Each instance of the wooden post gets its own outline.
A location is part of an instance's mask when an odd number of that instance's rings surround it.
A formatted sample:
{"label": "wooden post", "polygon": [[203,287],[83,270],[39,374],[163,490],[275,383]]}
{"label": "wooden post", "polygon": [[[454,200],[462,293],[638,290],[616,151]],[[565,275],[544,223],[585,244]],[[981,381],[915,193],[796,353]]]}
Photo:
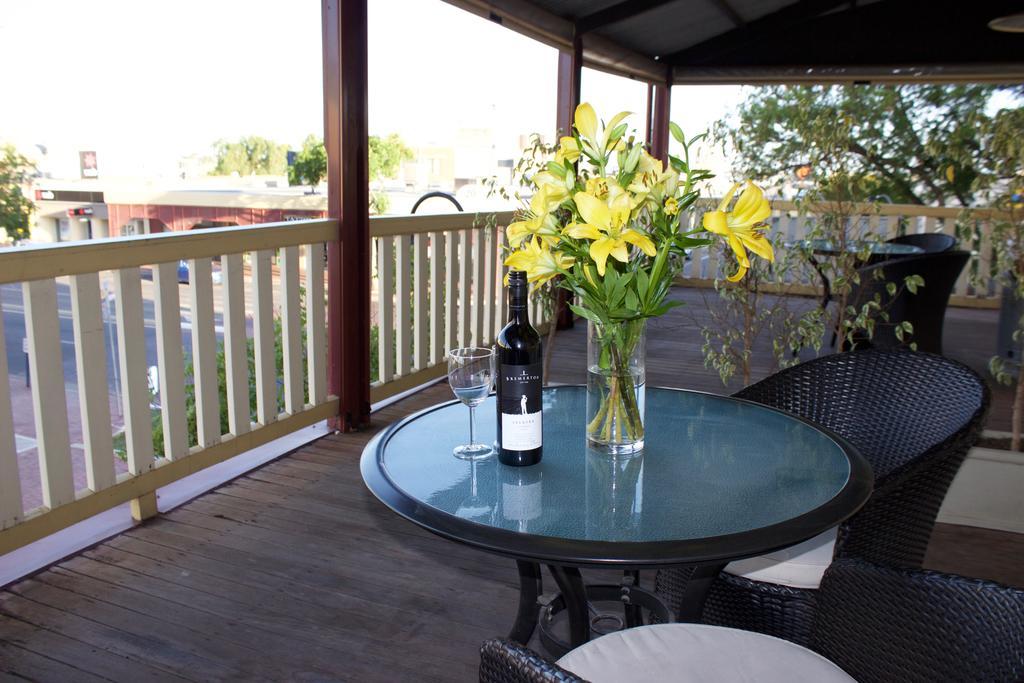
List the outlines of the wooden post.
{"label": "wooden post", "polygon": [[666,79],[666,83],[654,85],[654,96],[650,143],[652,156],[668,163],[670,102],[671,90],[671,82]]}
{"label": "wooden post", "polygon": [[[558,60],[556,129],[558,136],[568,135],[572,127],[575,111],[580,102],[582,63],[582,37],[574,36],[572,53],[560,50]],[[555,329],[571,329],[574,324],[573,315],[566,304],[568,300],[568,292],[558,288],[555,312]]]}
{"label": "wooden post", "polygon": [[157,496],[155,491],[150,491],[130,501],[130,508],[132,519],[136,522],[140,522],[153,517],[158,514]]}
{"label": "wooden post", "polygon": [[338,239],[328,244],[328,390],[339,398],[339,414],[332,427],[348,431],[368,424],[370,403],[369,382],[370,257],[367,92],[367,0],[322,0],[325,142],[328,159],[328,216],[340,222]]}

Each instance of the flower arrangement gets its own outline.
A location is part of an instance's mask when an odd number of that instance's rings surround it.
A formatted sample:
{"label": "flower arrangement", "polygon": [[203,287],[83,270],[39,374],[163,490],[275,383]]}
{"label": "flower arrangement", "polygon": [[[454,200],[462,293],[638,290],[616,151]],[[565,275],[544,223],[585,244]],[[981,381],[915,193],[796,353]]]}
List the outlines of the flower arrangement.
{"label": "flower arrangement", "polygon": [[595,445],[637,451],[643,444],[643,393],[642,349],[646,319],[664,314],[679,302],[665,299],[689,249],[710,244],[715,237],[728,241],[739,268],[727,279],[737,282],[750,267],[749,252],[768,260],[775,258],[770,243],[763,234],[770,207],[761,190],[749,181],[730,212],[729,207],[741,184],[735,185],[715,210],[705,212],[701,228],[682,227],[679,217],[699,199],[698,183],[713,176],[708,171],[690,168],[690,149],[702,136],[687,140],[676,123],[669,126],[673,137],[682,147],[682,157],[670,156],[668,165],[650,155],[634,137],[626,138],[628,112],[619,113],[603,126],[590,103],[582,103],[576,110],[572,134],[561,139],[553,159],[531,178],[536,190],[519,219],[506,228],[511,251],[504,263],[511,268],[526,271],[530,283],[540,284],[560,276],[556,283],[576,296],[571,310],[589,321],[592,353],[588,370],[588,439]]}

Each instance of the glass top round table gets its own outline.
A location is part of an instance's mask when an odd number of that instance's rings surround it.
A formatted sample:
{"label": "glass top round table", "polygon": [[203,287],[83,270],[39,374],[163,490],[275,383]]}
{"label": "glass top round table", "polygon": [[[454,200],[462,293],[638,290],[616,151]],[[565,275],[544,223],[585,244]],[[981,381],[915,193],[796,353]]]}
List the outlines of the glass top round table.
{"label": "glass top round table", "polygon": [[[587,450],[584,432],[585,388],[565,386],[544,389],[544,447],[542,463],[529,467],[504,467],[495,458],[471,463],[454,457],[451,449],[468,437],[468,409],[456,400],[424,410],[392,425],[368,444],[361,458],[362,475],[369,489],[392,510],[436,534],[495,553],[548,564],[637,568],[721,562],[752,556],[801,542],[839,524],[866,501],[873,484],[869,466],[847,442],[796,416],[743,400],[683,390],[649,388],[646,393],[645,450],[632,457],[611,456]],[[478,408],[478,434],[486,443],[495,439],[494,396]]]}
{"label": "glass top round table", "polygon": [[[880,256],[911,256],[925,253],[923,248],[915,245],[880,241],[849,240],[845,246],[845,251],[849,253],[859,253],[866,250],[870,254]],[[836,254],[841,251],[840,246],[827,239],[800,240],[796,245],[819,254]]]}

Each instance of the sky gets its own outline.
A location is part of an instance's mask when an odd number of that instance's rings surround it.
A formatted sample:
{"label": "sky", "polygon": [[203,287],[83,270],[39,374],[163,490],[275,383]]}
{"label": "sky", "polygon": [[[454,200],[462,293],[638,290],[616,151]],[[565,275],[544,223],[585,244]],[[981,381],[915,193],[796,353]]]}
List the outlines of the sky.
{"label": "sky", "polygon": [[[5,101],[0,106],[0,140],[13,141],[23,152],[37,155],[36,144],[48,148],[47,165],[56,175],[78,175],[78,150],[97,150],[103,177],[153,177],[174,174],[180,157],[211,154],[214,141],[258,134],[298,149],[308,133],[323,134],[320,8],[319,0],[177,0],[170,4],[131,0],[7,0],[0,15],[0,61],[13,67],[5,73]],[[439,0],[369,0],[369,105],[371,134],[399,133],[411,146],[450,145],[459,129],[490,129],[498,146],[530,132],[554,133],[557,51]],[[646,84],[587,69],[582,80],[582,95],[606,118],[623,109],[636,112],[631,124],[640,129],[646,106]],[[735,107],[742,97],[735,86],[673,88],[673,118],[689,132],[703,129]]]}

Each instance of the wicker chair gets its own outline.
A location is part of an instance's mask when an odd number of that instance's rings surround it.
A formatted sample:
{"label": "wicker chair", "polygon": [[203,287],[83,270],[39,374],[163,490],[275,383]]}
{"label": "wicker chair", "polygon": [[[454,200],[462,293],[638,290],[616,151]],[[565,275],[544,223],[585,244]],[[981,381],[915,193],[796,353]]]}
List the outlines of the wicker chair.
{"label": "wicker chair", "polygon": [[[861,683],[896,681],[1020,681],[1024,675],[1024,590],[1006,587],[994,583],[928,571],[883,567],[851,558],[837,560],[824,574],[814,615],[809,647],[833,662]],[[502,640],[489,640],[482,646],[480,676],[481,683],[579,682],[583,679],[521,646]],[[764,672],[770,672],[774,659],[764,659]],[[680,653],[666,652],[666,657],[682,658]],[[691,652],[684,655],[693,658],[700,654]],[[728,672],[723,672],[723,680],[729,680]],[[685,664],[677,669],[685,674]]]}
{"label": "wicker chair", "polygon": [[[737,396],[792,412],[816,422],[848,439],[872,465],[876,487],[867,504],[839,528],[833,556],[854,556],[884,565],[920,568],[938,512],[952,479],[981,431],[991,397],[984,381],[968,367],[940,356],[910,351],[872,349],[826,356],[786,369],[738,392]],[[727,567],[713,583],[703,610],[703,622],[765,633],[806,645],[809,640],[816,590],[747,578]],[[655,581],[657,590],[676,609],[690,575],[690,569],[659,570]]]}

